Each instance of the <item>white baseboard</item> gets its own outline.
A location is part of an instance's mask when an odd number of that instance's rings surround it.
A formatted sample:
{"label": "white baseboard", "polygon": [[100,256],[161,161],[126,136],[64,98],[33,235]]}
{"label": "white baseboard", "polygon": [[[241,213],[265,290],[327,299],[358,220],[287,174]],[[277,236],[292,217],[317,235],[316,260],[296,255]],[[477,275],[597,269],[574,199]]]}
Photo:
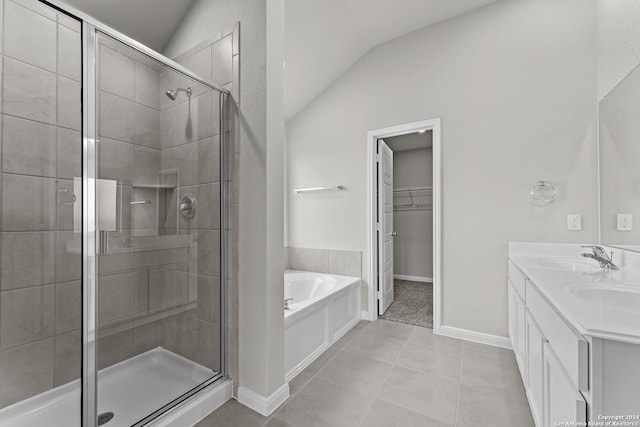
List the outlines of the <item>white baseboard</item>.
{"label": "white baseboard", "polygon": [[180,427],[196,424],[222,405],[232,397],[232,390],[233,386],[231,380],[227,380],[220,384],[212,386],[210,390],[204,391],[193,397],[193,399],[188,401],[150,425],[154,427]]}
{"label": "white baseboard", "polygon": [[406,275],[394,274],[394,279],[401,280],[405,280],[418,282],[431,283],[433,282],[433,279],[429,277],[416,276]]}
{"label": "white baseboard", "polygon": [[270,416],[280,405],[286,401],[289,396],[289,387],[288,383],[285,383],[267,398],[245,387],[240,386],[238,389],[238,402],[259,413],[264,416]]}
{"label": "white baseboard", "polygon": [[440,325],[438,334],[449,337],[461,339],[474,342],[503,348],[512,349],[511,343],[509,338],[468,330],[449,326]]}

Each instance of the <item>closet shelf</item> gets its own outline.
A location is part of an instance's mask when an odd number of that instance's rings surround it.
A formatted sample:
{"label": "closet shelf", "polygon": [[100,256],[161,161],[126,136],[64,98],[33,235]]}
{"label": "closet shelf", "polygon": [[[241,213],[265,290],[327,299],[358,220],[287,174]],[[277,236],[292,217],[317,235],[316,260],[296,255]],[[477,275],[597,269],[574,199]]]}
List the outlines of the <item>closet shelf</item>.
{"label": "closet shelf", "polygon": [[409,187],[407,188],[397,188],[393,190],[394,207],[394,211],[432,210],[433,206],[433,191],[432,187]]}

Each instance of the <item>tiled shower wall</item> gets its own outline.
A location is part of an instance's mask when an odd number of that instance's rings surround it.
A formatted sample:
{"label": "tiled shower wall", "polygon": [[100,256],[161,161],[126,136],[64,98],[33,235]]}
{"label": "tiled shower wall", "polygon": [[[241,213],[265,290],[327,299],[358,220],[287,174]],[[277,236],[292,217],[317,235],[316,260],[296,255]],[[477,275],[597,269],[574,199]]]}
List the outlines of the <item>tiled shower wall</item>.
{"label": "tiled shower wall", "polygon": [[[109,247],[99,256],[98,313],[100,322],[98,352],[100,369],[160,345],[217,371],[219,367],[219,220],[216,214],[219,195],[217,95],[193,84],[194,94],[188,103],[184,93],[172,104],[163,91],[184,83],[175,75],[119,48],[117,44],[107,44],[99,49],[99,178],[118,182],[117,222],[104,237]],[[81,202],[76,179],[81,176],[80,99],[81,62],[79,23],[32,0],[0,0],[0,16],[3,30],[0,55],[1,103],[2,169],[0,323],[0,408],[80,377],[81,342],[80,217],[76,208]],[[238,27],[195,51],[193,69],[237,93],[239,87],[231,82],[238,77]],[[187,192],[195,194],[199,202],[196,218],[189,222],[177,218],[176,201]],[[159,216],[160,194],[171,193],[170,215]],[[150,200],[150,204],[130,206],[129,201]],[[232,153],[237,160],[237,144],[232,144]]]}
{"label": "tiled shower wall", "polygon": [[81,74],[80,26],[78,22],[35,1],[23,1],[19,4],[9,0],[0,1],[0,11],[4,11],[0,48],[1,105],[2,173],[0,312],[0,408],[67,382],[79,375],[80,328],[81,324],[80,247],[73,210],[73,178],[80,176]]}
{"label": "tiled shower wall", "polygon": [[[105,175],[100,172],[100,178],[113,179],[119,177],[122,184],[122,218],[131,218],[118,233],[109,233],[110,244],[124,249],[100,256],[99,311],[100,318],[99,367],[103,368],[158,346],[168,349],[216,371],[220,371],[220,274],[219,261],[220,225],[219,204],[220,200],[218,94],[168,68],[157,66],[140,55],[106,40],[100,50],[100,119],[101,146],[107,137],[108,147],[122,152],[104,156],[102,146],[100,167],[114,172]],[[196,216],[188,220],[178,214],[178,206],[183,195],[195,195],[197,202]],[[193,89],[191,98],[181,91],[173,101],[164,92],[178,87]],[[129,205],[129,201],[150,201],[146,204]]]}
{"label": "tiled shower wall", "polygon": [[[184,175],[184,170],[174,169],[171,175],[174,184],[170,186],[161,178],[162,153],[161,120],[162,95],[161,78],[163,67],[121,44],[101,37],[98,52],[98,66],[99,110],[98,177],[118,184],[116,200],[109,200],[107,206],[117,206],[115,224],[101,224],[99,207],[99,229],[110,230],[107,236],[100,235],[109,242],[99,255],[98,308],[99,335],[98,350],[98,368],[104,368],[158,346],[170,349],[175,347],[178,326],[171,311],[187,311],[189,303],[197,304],[197,289],[189,286],[189,258],[191,251],[198,251],[193,246],[191,236],[177,236],[175,218],[170,231],[160,215],[168,198],[176,197],[177,177]],[[129,204],[145,200],[147,204]]]}
{"label": "tiled shower wall", "polygon": [[229,252],[227,273],[228,295],[226,303],[229,309],[228,315],[229,355],[229,367],[231,377],[236,379],[234,383],[234,395],[237,395],[238,379],[238,292],[236,279],[238,276],[237,235],[238,201],[238,170],[240,151],[238,124],[238,118],[240,102],[240,23],[235,23],[228,28],[219,32],[213,37],[200,43],[187,51],[177,56],[174,60],[188,68],[192,69],[195,73],[210,80],[228,90],[231,94],[228,100],[227,152],[228,178],[227,184],[229,188],[230,217],[227,225],[229,236]]}
{"label": "tiled shower wall", "polygon": [[362,253],[358,251],[332,250],[324,249],[304,248],[286,247],[286,262],[285,269],[291,269],[305,271],[358,277],[362,278]]}

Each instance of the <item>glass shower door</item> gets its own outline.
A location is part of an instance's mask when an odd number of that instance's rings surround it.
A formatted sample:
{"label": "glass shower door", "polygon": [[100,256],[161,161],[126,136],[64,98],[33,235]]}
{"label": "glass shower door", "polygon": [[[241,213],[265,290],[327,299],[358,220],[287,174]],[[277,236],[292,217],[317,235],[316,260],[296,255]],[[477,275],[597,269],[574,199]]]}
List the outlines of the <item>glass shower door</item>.
{"label": "glass shower door", "polygon": [[[52,417],[63,416],[69,426],[80,425],[81,321],[81,192],[77,185],[81,177],[81,87],[82,81],[81,22],[40,2],[0,1],[3,13],[0,29],[3,42],[0,46],[0,137],[2,148],[0,186],[1,192],[0,249],[0,425],[46,425]],[[57,405],[45,405],[55,401]]]}
{"label": "glass shower door", "polygon": [[220,376],[222,371],[221,296],[221,237],[219,92],[107,36],[98,32],[96,71],[97,85],[97,169],[96,192],[97,324],[98,414],[112,426],[130,426],[142,421],[177,399]]}

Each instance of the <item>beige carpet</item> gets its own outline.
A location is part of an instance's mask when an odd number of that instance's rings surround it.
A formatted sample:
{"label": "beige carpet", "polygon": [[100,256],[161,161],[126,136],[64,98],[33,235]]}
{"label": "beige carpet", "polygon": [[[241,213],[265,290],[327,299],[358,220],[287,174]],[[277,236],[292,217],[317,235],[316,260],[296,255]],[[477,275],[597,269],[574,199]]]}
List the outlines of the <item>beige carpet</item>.
{"label": "beige carpet", "polygon": [[432,283],[426,283],[401,280],[394,280],[394,301],[381,318],[393,321],[415,325],[429,328],[433,328],[433,308],[432,304],[433,296],[433,288]]}

